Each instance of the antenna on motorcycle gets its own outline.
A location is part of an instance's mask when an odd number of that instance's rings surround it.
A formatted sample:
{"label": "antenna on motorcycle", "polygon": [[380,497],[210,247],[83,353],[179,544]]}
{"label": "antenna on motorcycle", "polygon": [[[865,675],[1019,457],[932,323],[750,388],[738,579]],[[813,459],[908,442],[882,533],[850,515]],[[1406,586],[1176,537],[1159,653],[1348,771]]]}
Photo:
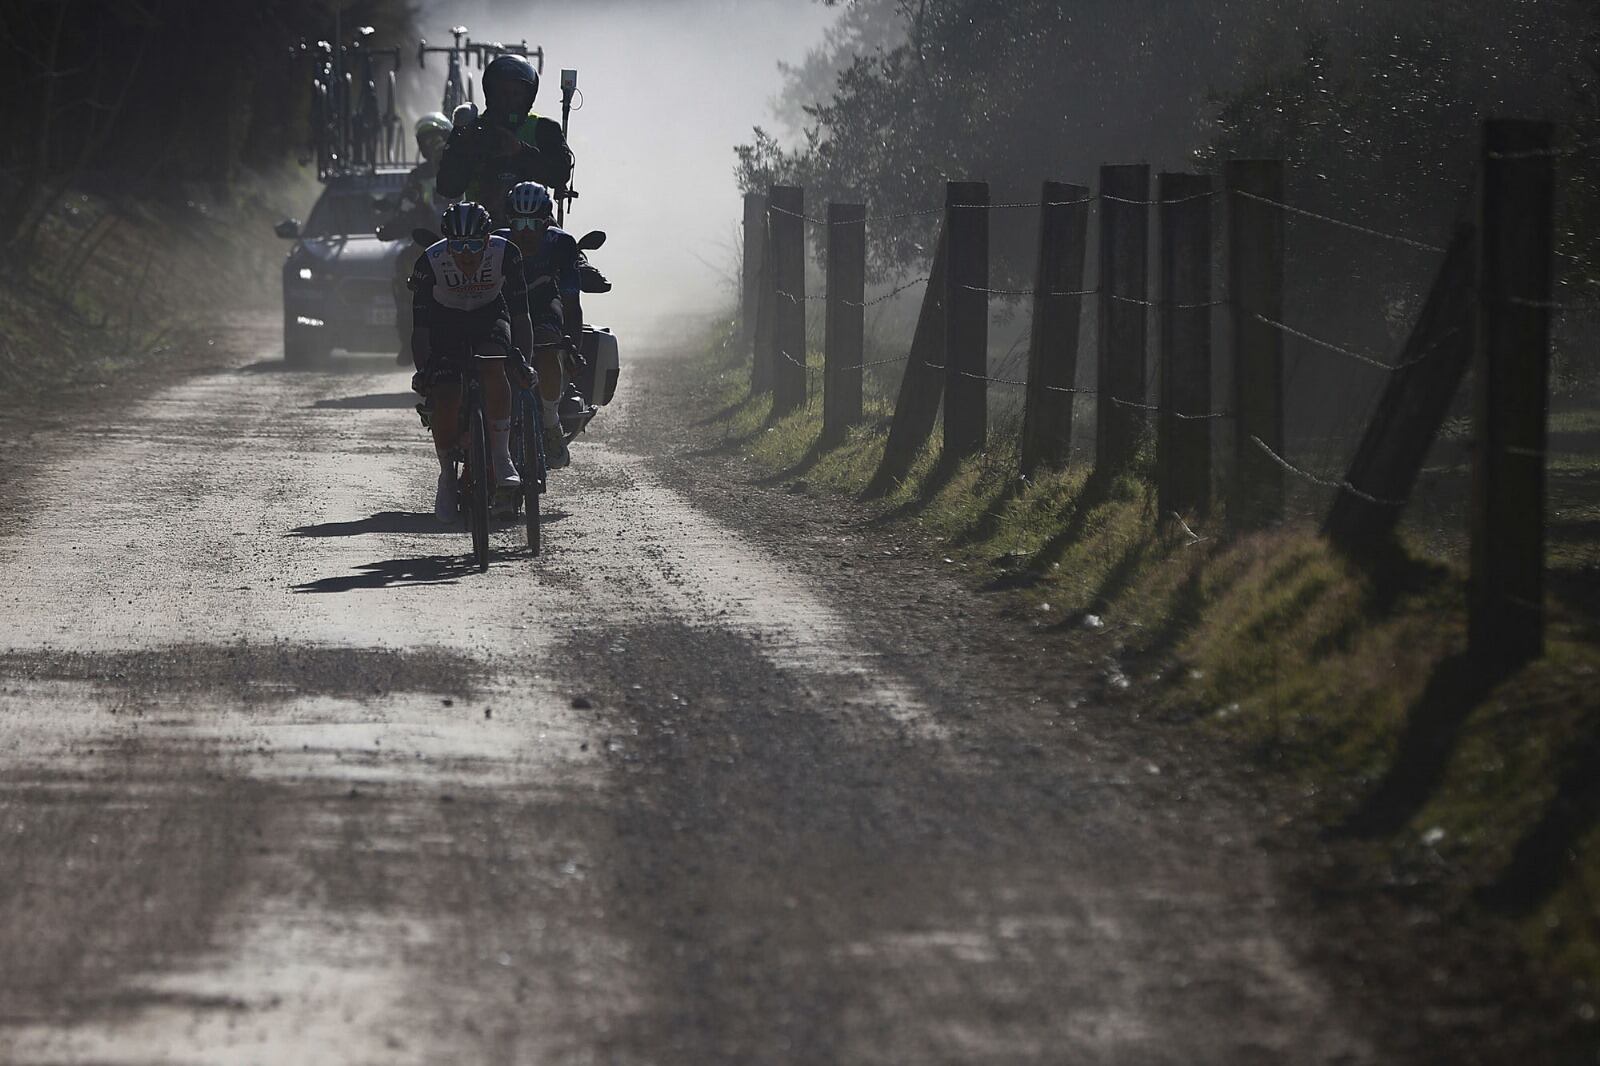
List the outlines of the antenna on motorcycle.
{"label": "antenna on motorcycle", "polygon": [[[563,142],[567,141],[573,99],[578,87],[578,71],[574,68],[564,68],[561,72],[562,114],[562,124]],[[569,179],[568,195],[559,198],[557,206],[557,226],[563,226],[567,202],[576,196]]]}

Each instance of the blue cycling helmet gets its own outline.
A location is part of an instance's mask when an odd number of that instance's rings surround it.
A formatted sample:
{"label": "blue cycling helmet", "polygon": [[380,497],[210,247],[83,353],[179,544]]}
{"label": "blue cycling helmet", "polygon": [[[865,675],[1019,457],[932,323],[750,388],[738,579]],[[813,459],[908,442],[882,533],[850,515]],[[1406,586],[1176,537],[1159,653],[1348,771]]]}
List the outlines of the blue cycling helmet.
{"label": "blue cycling helmet", "polygon": [[441,230],[445,238],[482,238],[487,236],[493,227],[490,214],[485,207],[471,200],[451,204],[443,213],[441,220]]}

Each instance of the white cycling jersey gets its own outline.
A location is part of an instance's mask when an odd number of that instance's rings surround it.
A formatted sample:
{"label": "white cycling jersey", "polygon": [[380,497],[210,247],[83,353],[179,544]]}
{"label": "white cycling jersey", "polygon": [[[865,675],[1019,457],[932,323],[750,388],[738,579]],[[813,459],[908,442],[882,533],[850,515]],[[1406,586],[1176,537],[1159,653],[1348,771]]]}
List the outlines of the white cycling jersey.
{"label": "white cycling jersey", "polygon": [[480,310],[496,302],[503,292],[509,296],[519,295],[523,285],[519,266],[521,257],[515,245],[499,235],[490,235],[479,252],[451,252],[448,240],[440,240],[426,249],[419,264],[422,284],[436,304],[452,310],[467,312]]}

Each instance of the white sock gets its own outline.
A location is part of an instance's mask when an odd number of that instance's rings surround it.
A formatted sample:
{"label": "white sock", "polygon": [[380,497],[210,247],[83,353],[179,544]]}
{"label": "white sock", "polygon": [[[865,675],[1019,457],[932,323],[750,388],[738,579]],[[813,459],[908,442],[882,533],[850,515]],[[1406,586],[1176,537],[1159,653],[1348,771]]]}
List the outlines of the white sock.
{"label": "white sock", "polygon": [[549,431],[560,428],[559,402],[547,400],[541,397],[542,411],[545,429]]}
{"label": "white sock", "polygon": [[455,472],[455,467],[454,460],[449,450],[442,448],[436,446],[436,455],[438,459],[442,473],[448,476],[453,476]]}
{"label": "white sock", "polygon": [[509,447],[509,440],[511,420],[507,418],[490,420],[490,435],[495,464],[501,476],[509,474],[515,470]]}

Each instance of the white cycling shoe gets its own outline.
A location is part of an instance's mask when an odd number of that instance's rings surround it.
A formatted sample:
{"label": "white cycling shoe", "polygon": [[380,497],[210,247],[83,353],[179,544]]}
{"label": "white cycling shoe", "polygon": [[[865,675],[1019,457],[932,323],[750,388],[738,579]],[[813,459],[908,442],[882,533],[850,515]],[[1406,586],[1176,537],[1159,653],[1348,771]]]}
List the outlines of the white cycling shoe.
{"label": "white cycling shoe", "polygon": [[502,492],[515,492],[522,488],[523,482],[521,477],[514,467],[509,467],[507,472],[499,476],[497,483],[498,490]]}
{"label": "white cycling shoe", "polygon": [[569,465],[571,460],[570,453],[564,434],[558,429],[547,429],[545,433],[545,462],[547,468],[553,470],[565,468]]}
{"label": "white cycling shoe", "polygon": [[441,471],[438,478],[434,506],[435,517],[442,523],[453,523],[458,517],[458,489],[456,476],[453,471]]}

